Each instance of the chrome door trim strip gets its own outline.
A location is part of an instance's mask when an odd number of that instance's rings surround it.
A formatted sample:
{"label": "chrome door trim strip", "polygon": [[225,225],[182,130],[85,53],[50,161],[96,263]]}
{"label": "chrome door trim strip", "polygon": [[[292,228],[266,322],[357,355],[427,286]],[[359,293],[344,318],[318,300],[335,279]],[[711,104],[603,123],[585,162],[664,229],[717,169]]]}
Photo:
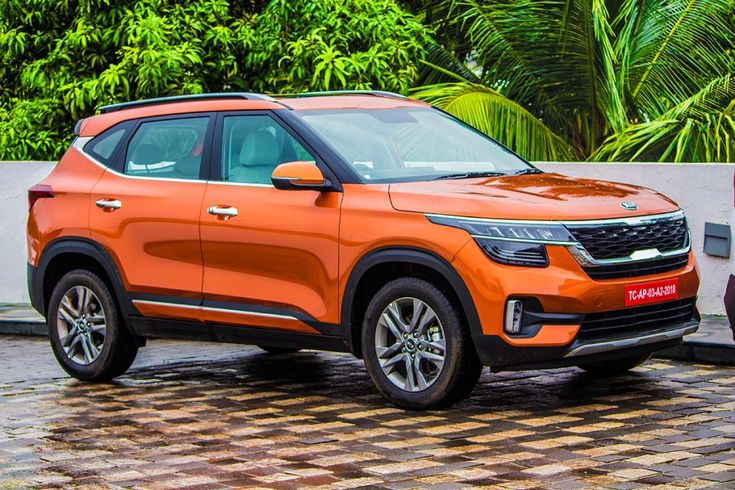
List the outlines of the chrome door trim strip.
{"label": "chrome door trim strip", "polygon": [[237,314],[278,319],[302,321],[293,316],[271,313],[257,312],[249,310],[237,310],[226,308],[222,308],[206,306],[191,305],[176,303],[136,299],[131,300],[135,304],[144,304],[154,306],[164,306],[175,307],[192,310]]}
{"label": "chrome door trim strip", "polygon": [[202,305],[201,310],[205,311],[225,313],[238,314],[248,315],[269,318],[289,320],[294,320],[301,321],[294,316],[278,314],[258,312],[241,310],[236,310],[224,308],[208,307]]}
{"label": "chrome door trim strip", "polygon": [[682,337],[685,335],[695,332],[698,328],[700,324],[696,323],[679,328],[637,337],[613,340],[604,342],[585,344],[579,346],[573,349],[564,356],[566,358],[594,354],[655,343]]}

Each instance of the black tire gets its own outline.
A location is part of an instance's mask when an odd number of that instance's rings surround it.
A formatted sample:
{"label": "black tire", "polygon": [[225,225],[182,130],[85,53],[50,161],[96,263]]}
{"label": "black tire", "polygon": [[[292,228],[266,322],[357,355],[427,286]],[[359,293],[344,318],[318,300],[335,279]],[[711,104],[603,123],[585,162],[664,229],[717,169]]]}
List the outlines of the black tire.
{"label": "black tire", "polygon": [[[467,396],[474,388],[481,374],[483,367],[477,355],[468,329],[464,322],[460,313],[444,293],[427,281],[418,278],[404,277],[389,282],[378,291],[367,307],[362,330],[362,345],[365,365],[372,380],[384,397],[400,407],[415,410],[446,407]],[[415,391],[405,389],[396,385],[382,369],[376,349],[376,333],[381,316],[394,301],[406,301],[410,299],[418,299],[433,310],[443,330],[445,347],[443,367],[434,376],[428,387]],[[410,352],[415,352],[418,359],[425,353],[411,350],[399,355],[406,361],[405,370],[409,362],[405,357]],[[421,347],[421,341],[424,337],[419,336],[417,345],[412,345],[411,349]],[[396,337],[396,342],[405,345],[410,339],[402,341]],[[404,379],[408,379],[407,371]]]}
{"label": "black tire", "polygon": [[275,347],[258,345],[257,347],[266,352],[274,355],[298,353],[301,349],[297,348]]}
{"label": "black tire", "polygon": [[[47,314],[50,341],[54,355],[61,366],[68,374],[80,380],[100,382],[108,381],[124,373],[132,365],[138,350],[138,344],[135,338],[122,323],[116,303],[107,285],[96,275],[90,271],[78,269],[65,274],[59,281],[53,291],[49,303]],[[62,321],[61,326],[58,318],[60,305],[66,294],[78,286],[86,288],[97,297],[92,299],[88,310],[99,312],[101,308],[105,330],[98,356],[86,365],[72,358],[65,350],[60,337],[60,329],[67,328]],[[77,357],[81,356],[78,345],[84,343],[78,341],[75,352]]]}
{"label": "black tire", "polygon": [[577,366],[591,375],[601,377],[609,377],[623,374],[647,361],[651,356],[651,354],[646,354],[610,361],[580,364]]}

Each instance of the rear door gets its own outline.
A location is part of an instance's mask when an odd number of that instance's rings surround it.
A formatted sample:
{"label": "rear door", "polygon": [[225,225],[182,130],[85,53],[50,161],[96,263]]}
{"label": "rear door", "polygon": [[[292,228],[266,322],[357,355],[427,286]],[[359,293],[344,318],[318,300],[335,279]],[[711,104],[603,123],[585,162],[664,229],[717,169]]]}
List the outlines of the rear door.
{"label": "rear door", "polygon": [[213,145],[213,175],[205,194],[201,212],[201,234],[204,263],[203,291],[204,297],[203,315],[207,321],[311,333],[335,333],[338,321],[338,240],[341,193],[306,190],[278,190],[272,186],[270,176],[278,164],[296,160],[318,161],[311,149],[270,112],[252,112],[221,114]]}
{"label": "rear door", "polygon": [[123,277],[125,289],[132,294],[136,308],[143,316],[186,319],[198,319],[201,296],[203,270],[199,229],[199,213],[205,193],[209,142],[215,118],[207,114],[195,114],[141,120],[123,146],[116,169],[106,171],[92,191],[90,222],[92,238],[104,246],[113,257]]}

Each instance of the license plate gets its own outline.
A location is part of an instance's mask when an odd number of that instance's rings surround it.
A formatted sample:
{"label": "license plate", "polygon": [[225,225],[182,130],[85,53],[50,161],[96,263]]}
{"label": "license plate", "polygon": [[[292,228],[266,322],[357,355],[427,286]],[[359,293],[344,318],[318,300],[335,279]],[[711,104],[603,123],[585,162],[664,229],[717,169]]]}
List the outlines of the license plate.
{"label": "license plate", "polygon": [[625,305],[630,306],[646,304],[678,299],[679,295],[678,284],[678,278],[670,279],[639,284],[629,285],[625,286]]}

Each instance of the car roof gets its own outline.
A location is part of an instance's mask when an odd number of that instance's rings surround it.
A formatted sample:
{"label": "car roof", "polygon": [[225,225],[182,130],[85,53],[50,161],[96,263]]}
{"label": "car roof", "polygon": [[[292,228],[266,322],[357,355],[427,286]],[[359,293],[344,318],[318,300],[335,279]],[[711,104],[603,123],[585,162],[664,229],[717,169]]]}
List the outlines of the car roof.
{"label": "car roof", "polygon": [[184,96],[138,101],[102,107],[103,113],[80,120],[75,130],[78,137],[94,136],[119,123],[127,120],[160,116],[226,111],[261,110],[315,110],[384,109],[404,107],[424,107],[430,104],[385,92],[321,92],[272,97],[261,94],[203,94],[199,96]]}

